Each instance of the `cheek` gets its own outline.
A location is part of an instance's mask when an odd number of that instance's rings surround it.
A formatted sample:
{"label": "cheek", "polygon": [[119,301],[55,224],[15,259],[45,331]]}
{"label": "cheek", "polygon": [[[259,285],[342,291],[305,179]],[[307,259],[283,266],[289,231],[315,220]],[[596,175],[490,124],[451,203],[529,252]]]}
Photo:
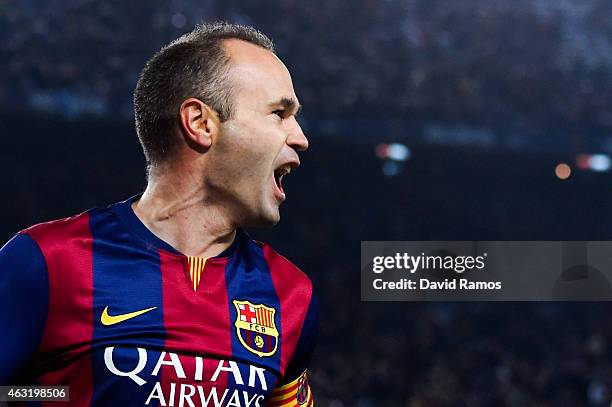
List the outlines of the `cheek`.
{"label": "cheek", "polygon": [[238,188],[250,191],[261,189],[262,184],[272,177],[272,169],[275,156],[275,149],[269,138],[272,132],[253,126],[243,126],[231,125],[223,132],[217,143],[215,154],[215,162],[212,166],[217,174],[216,178],[223,177],[229,186],[233,185],[234,189]]}

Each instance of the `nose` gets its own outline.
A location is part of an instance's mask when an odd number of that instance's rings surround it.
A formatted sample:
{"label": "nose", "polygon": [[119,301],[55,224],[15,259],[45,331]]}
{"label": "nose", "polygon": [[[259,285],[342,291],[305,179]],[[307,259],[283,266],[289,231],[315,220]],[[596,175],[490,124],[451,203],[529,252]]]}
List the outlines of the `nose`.
{"label": "nose", "polygon": [[307,150],[309,146],[309,142],[302,130],[301,127],[295,118],[293,118],[294,124],[291,128],[289,134],[287,138],[287,144],[295,150],[298,151],[303,151]]}

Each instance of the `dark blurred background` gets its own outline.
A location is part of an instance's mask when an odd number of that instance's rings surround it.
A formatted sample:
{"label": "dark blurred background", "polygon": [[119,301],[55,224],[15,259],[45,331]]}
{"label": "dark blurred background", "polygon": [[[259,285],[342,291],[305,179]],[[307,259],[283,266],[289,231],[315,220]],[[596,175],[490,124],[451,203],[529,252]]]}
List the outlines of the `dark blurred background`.
{"label": "dark blurred background", "polygon": [[145,188],[144,162],[134,130],[131,97],[140,68],[157,49],[202,21],[224,20],[254,25],[274,38],[278,52],[292,73],[296,91],[305,108],[301,123],[312,143],[301,168],[284,182],[288,195],[281,224],[273,230],[253,232],[295,262],[313,278],[321,300],[321,335],[311,369],[318,406],[422,406],[609,406],[612,393],[610,303],[361,303],[359,287],[360,240],[611,240],[612,232],[610,154],[612,150],[612,2],[605,0],[495,0],[211,1],[177,0],[170,1],[0,0],[0,188],[2,195],[0,238],[5,241],[21,228],[127,198]]}

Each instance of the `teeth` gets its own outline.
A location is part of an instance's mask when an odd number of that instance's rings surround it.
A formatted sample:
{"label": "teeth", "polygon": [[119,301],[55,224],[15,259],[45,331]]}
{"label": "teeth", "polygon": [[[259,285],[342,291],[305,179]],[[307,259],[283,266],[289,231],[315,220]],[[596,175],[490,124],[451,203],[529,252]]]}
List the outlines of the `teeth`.
{"label": "teeth", "polygon": [[290,173],[291,171],[291,166],[288,164],[285,165],[280,167],[276,171],[281,177]]}

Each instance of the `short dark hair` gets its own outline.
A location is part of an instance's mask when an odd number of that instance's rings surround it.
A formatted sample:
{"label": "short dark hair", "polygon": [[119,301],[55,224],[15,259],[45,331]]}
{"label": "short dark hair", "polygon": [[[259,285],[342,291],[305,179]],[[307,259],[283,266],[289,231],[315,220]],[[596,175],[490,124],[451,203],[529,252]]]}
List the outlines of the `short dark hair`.
{"label": "short dark hair", "polygon": [[274,46],[271,39],[253,27],[222,22],[197,25],[194,30],[165,46],[146,63],[140,75],[134,93],[134,105],[136,130],[146,158],[148,166],[163,163],[173,152],[177,144],[173,132],[179,122],[179,108],[182,102],[191,97],[201,100],[219,113],[222,122],[232,117],[233,109],[233,100],[232,87],[228,80],[229,58],[223,46],[223,41],[227,39],[238,39],[257,45],[274,53]]}

